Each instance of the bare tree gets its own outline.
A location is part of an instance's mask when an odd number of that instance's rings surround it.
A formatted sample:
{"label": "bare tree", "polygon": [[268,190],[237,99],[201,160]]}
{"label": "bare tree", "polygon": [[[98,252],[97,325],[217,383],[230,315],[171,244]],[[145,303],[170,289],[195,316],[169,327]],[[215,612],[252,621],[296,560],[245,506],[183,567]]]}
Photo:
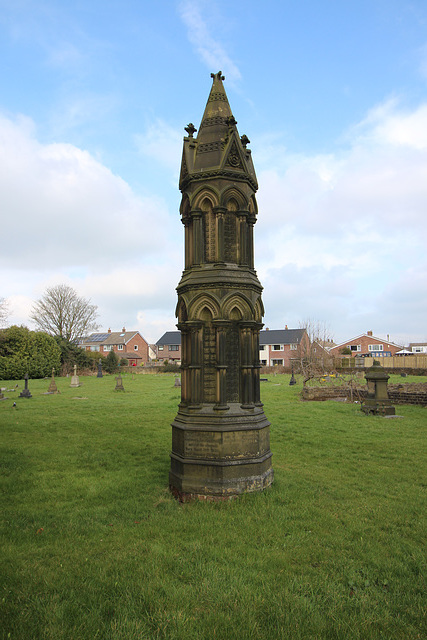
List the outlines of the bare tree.
{"label": "bare tree", "polygon": [[322,374],[331,369],[333,361],[328,352],[327,347],[333,344],[329,327],[324,322],[310,318],[300,322],[298,327],[306,329],[308,340],[300,342],[298,352],[298,357],[301,369],[305,381]]}
{"label": "bare tree", "polygon": [[9,307],[7,299],[3,298],[0,298],[0,327],[1,327],[6,324],[9,314]]}
{"label": "bare tree", "polygon": [[92,305],[90,299],[79,297],[74,289],[64,284],[47,288],[42,298],[32,306],[30,317],[35,323],[38,329],[54,336],[59,336],[71,342],[77,338],[97,329],[96,319],[98,314],[96,305]]}

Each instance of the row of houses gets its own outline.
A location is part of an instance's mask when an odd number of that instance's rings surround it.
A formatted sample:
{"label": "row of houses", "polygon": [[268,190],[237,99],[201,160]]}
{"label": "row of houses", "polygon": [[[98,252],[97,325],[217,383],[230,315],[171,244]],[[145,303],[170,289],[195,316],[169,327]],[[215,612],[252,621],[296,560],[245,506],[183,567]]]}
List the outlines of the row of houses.
{"label": "row of houses", "polygon": [[[260,364],[267,366],[282,365],[289,368],[292,361],[308,353],[315,357],[340,357],[344,355],[348,357],[364,356],[385,357],[398,355],[427,354],[427,343],[411,343],[406,348],[389,340],[376,337],[369,331],[339,344],[320,342],[311,343],[306,329],[288,329],[273,330],[267,329],[260,332]],[[110,328],[106,333],[94,333],[78,341],[80,347],[89,351],[96,351],[105,357],[112,350],[121,358],[126,358],[131,366],[140,366],[156,361],[161,363],[165,362],[181,364],[181,331],[168,331],[154,344],[149,344],[138,331],[127,331],[124,327],[121,332],[112,332]]]}

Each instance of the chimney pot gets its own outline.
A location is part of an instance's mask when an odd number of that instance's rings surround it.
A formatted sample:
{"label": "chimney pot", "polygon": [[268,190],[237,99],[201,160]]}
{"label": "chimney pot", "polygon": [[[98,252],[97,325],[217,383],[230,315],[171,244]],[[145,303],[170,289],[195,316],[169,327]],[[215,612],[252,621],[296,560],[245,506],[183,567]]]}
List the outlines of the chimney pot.
{"label": "chimney pot", "polygon": [[125,327],[123,327],[122,331],[124,334],[126,330]]}
{"label": "chimney pot", "polygon": [[367,334],[368,336],[372,337],[373,336],[373,332],[372,331],[368,331]]}

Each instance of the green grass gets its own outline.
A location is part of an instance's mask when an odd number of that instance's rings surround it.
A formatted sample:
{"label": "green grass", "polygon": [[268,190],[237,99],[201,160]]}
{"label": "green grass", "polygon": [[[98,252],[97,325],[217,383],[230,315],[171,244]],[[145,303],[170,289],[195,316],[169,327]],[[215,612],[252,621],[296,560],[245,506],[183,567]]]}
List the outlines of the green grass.
{"label": "green grass", "polygon": [[178,504],[167,491],[171,429],[181,390],[173,386],[174,375],[124,377],[125,393],[114,392],[114,376],[83,378],[80,389],[70,389],[70,379],[56,379],[61,395],[45,395],[49,380],[30,381],[31,399],[15,398],[20,392],[7,392],[10,399],[0,402],[2,509],[0,599],[0,637],[15,639],[229,639],[426,639],[426,450],[427,409],[414,406],[397,406],[398,419],[365,416],[357,405],[336,402],[308,403],[299,401],[300,384],[289,388],[289,376],[271,376],[261,387],[266,413],[270,421],[275,483],[269,490],[230,502]]}

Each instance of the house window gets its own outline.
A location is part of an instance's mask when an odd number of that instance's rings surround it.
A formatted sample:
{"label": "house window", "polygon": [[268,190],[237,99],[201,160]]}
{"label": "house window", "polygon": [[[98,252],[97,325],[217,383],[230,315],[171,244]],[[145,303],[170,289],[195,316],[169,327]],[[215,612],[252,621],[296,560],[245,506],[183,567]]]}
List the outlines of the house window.
{"label": "house window", "polygon": [[417,353],[423,353],[423,348],[421,347],[412,347],[412,352]]}
{"label": "house window", "polygon": [[100,347],[98,346],[91,346],[89,351],[96,352],[100,351]]}
{"label": "house window", "polygon": [[267,360],[265,359],[261,360],[260,363],[261,365],[265,365],[267,364]]}
{"label": "house window", "polygon": [[169,351],[178,351],[179,349],[179,345],[169,345]]}
{"label": "house window", "polygon": [[162,351],[164,349],[163,345],[159,345],[158,348],[159,351]]}
{"label": "house window", "polygon": [[138,351],[138,345],[134,345],[134,350],[137,351]]}
{"label": "house window", "polygon": [[272,345],[272,350],[275,351],[279,351],[283,350],[283,345],[279,345],[275,344],[277,345]]}
{"label": "house window", "polygon": [[260,345],[259,349],[261,350],[259,351],[264,351],[266,350],[266,346],[264,345]]}
{"label": "house window", "polygon": [[293,350],[297,350],[298,346],[297,344],[290,344],[290,349]]}
{"label": "house window", "polygon": [[361,350],[361,345],[359,344],[357,345],[349,345],[349,347],[351,351],[360,352]]}
{"label": "house window", "polygon": [[104,345],[103,348],[103,350],[107,352],[110,351],[111,351],[112,347],[111,345]]}
{"label": "house window", "polygon": [[272,366],[280,365],[283,365],[283,359],[273,359],[271,360]]}
{"label": "house window", "polygon": [[119,351],[123,351],[123,346],[121,343],[119,346],[118,344],[118,349]]}
{"label": "house window", "polygon": [[368,345],[368,349],[370,352],[374,352],[383,351],[383,345],[381,344],[370,344],[372,345]]}

